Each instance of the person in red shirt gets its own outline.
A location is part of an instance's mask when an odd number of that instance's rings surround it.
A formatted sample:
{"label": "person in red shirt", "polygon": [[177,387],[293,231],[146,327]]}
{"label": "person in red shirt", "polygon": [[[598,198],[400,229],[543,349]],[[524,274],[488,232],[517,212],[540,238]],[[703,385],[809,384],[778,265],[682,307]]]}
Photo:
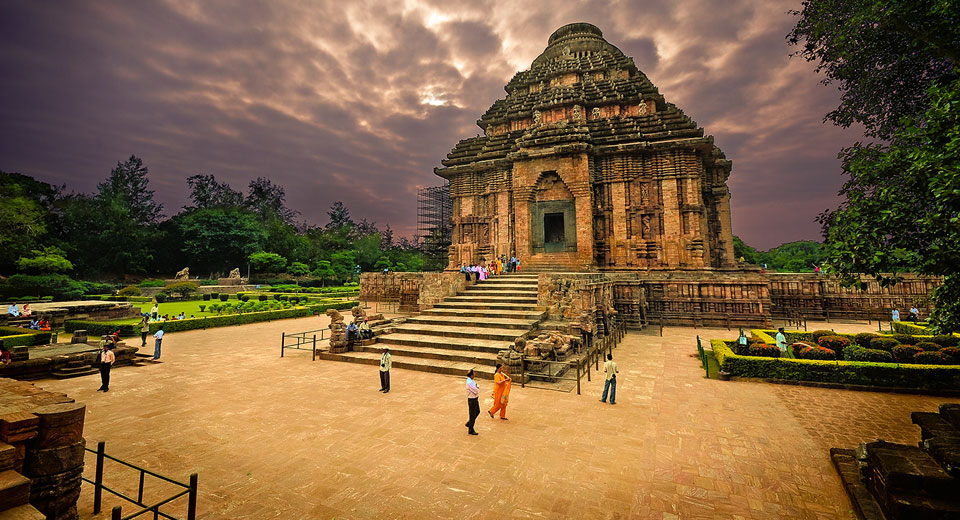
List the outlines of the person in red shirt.
{"label": "person in red shirt", "polygon": [[0,364],[5,365],[9,365],[12,361],[12,357],[11,353],[7,347],[3,345],[0,345]]}

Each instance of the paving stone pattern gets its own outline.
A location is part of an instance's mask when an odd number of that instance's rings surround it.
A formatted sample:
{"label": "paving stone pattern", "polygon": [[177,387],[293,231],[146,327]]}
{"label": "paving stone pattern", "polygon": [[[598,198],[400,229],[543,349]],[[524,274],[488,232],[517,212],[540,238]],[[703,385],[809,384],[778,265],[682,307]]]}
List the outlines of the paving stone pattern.
{"label": "paving stone pattern", "polygon": [[[703,379],[695,351],[695,336],[734,338],[736,331],[667,327],[662,338],[653,332],[629,333],[614,354],[621,370],[616,406],[597,402],[602,387],[598,377],[583,385],[583,394],[515,388],[505,422],[480,416],[477,437],[466,435],[463,378],[395,368],[390,394],[380,394],[376,366],[311,360],[309,352],[292,351],[279,358],[280,331],[310,330],[326,325],[326,316],[167,334],[161,364],[114,370],[109,394],[97,393],[97,377],[40,381],[39,387],[66,393],[87,404],[86,435],[88,446],[105,439],[109,453],[183,480],[194,470],[200,473],[199,518],[263,519],[372,518],[638,518],[821,519],[852,518],[851,507],[826,451],[833,441],[811,430],[806,423],[854,429],[846,442],[871,438],[873,428],[891,428],[876,435],[901,442],[918,442],[919,432],[905,411],[932,409],[938,399],[911,395],[870,393]],[[91,518],[92,492],[86,484],[79,505],[82,518]],[[137,474],[131,474],[117,486],[135,492]],[[490,382],[481,381],[482,396],[489,402]],[[160,487],[150,484],[147,499],[156,497]],[[108,483],[118,471],[107,468]],[[100,516],[107,519],[112,501]]]}

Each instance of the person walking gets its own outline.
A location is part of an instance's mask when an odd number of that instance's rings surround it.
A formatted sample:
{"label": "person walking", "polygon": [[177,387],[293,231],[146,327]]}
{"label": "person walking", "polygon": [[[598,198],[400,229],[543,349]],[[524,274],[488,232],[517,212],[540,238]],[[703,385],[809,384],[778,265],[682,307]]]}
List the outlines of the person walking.
{"label": "person walking", "polygon": [[392,363],[392,359],[388,348],[385,347],[382,356],[381,356],[379,372],[380,376],[381,387],[380,391],[387,394],[390,390],[390,371]]}
{"label": "person walking", "polygon": [[479,397],[479,388],[474,379],[475,374],[473,368],[467,373],[466,386],[469,420],[465,425],[468,430],[468,434],[473,435],[479,435],[474,429],[476,419],[480,415]]}
{"label": "person walking", "polygon": [[776,345],[780,350],[782,355],[788,352],[785,335],[784,334],[784,328],[780,327],[777,332],[775,340],[776,340]]}
{"label": "person walking", "polygon": [[610,401],[611,406],[617,403],[615,401],[616,387],[616,374],[619,372],[616,364],[612,359],[612,354],[607,354],[607,360],[604,364],[604,370],[605,378],[604,389],[600,402],[606,402],[609,389]]}
{"label": "person walking", "polygon": [[150,325],[149,326],[150,318],[148,314],[143,314],[140,324],[141,336],[142,342],[141,347],[146,346],[146,338],[149,333]]}
{"label": "person walking", "polygon": [[501,420],[508,420],[505,416],[511,383],[511,379],[504,371],[504,365],[498,363],[496,366],[496,371],[494,379],[493,406],[488,412],[491,418],[494,418],[494,413],[499,410]]}
{"label": "person walking", "polygon": [[102,342],[102,349],[100,355],[100,365],[101,385],[98,391],[106,392],[109,390],[110,374],[111,368],[115,361],[115,355],[113,351],[113,342],[105,339]]}
{"label": "person walking", "polygon": [[164,334],[163,325],[161,324],[157,331],[154,335],[155,341],[155,350],[153,360],[159,360],[161,353],[161,347],[162,341]]}

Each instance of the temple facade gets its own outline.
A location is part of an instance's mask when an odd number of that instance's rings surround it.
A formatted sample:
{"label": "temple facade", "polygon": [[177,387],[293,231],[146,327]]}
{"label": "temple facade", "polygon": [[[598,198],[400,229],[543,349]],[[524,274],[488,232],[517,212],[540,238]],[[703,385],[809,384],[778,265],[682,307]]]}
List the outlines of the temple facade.
{"label": "temple facade", "polygon": [[563,26],[550,36],[546,48],[528,70],[517,73],[506,86],[506,97],[495,102],[477,122],[484,135],[459,141],[435,173],[449,181],[453,207],[453,231],[449,268],[517,253],[526,267],[577,270],[616,270],[735,267],[727,185],[732,164],[694,121],[666,100],[629,57],[603,39],[601,30],[588,23],[576,23]]}

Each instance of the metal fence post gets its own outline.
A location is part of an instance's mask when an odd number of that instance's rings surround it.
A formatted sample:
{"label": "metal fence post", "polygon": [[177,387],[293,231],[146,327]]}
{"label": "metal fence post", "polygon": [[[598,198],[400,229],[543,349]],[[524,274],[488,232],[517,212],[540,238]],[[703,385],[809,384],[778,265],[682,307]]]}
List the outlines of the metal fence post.
{"label": "metal fence post", "polygon": [[577,370],[577,395],[581,395],[580,368],[581,363],[578,359],[576,366]]}
{"label": "metal fence post", "polygon": [[101,508],[103,473],[103,468],[105,449],[105,441],[99,441],[97,448],[97,456],[95,476],[94,505],[94,514],[98,514],[100,512]]}
{"label": "metal fence post", "polygon": [[121,520],[122,516],[121,511],[121,506],[115,506],[112,510],[111,516],[111,520]]}
{"label": "metal fence post", "polygon": [[285,332],[282,332],[281,352],[281,358],[285,357],[284,356],[285,336]]}
{"label": "metal fence post", "polygon": [[524,356],[522,352],[520,357],[521,377],[521,388],[525,388],[525,369]]}
{"label": "metal fence post", "polygon": [[316,357],[316,336],[314,333],[313,337],[312,356],[312,361],[315,361]]}
{"label": "metal fence post", "polygon": [[588,353],[584,360],[586,361],[585,366],[586,364],[587,372],[588,382],[591,381],[591,366],[592,364],[589,358],[590,354]]}
{"label": "metal fence post", "polygon": [[196,509],[198,489],[198,473],[194,473],[190,475],[190,491],[188,497],[188,507],[187,520],[196,520]]}

